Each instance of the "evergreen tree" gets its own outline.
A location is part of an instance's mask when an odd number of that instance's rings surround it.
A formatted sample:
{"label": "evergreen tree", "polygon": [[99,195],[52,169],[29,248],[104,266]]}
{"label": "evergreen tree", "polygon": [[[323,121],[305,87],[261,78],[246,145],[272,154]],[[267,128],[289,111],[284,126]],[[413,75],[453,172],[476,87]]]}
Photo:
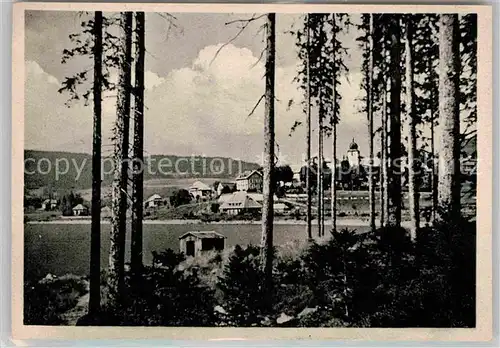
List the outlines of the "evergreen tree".
{"label": "evergreen tree", "polygon": [[401,36],[400,15],[391,14],[388,19],[390,43],[390,69],[391,73],[390,80],[390,100],[389,104],[390,114],[390,126],[389,130],[390,142],[390,148],[389,159],[391,163],[388,173],[388,210],[387,215],[388,219],[387,224],[391,226],[400,226],[401,222],[401,199],[402,195],[401,182],[401,167],[396,163],[401,161],[401,79]]}
{"label": "evergreen tree", "polygon": [[225,309],[228,313],[230,325],[239,326],[249,326],[260,323],[261,316],[265,309],[264,304],[264,295],[260,286],[263,274],[259,266],[259,250],[255,247],[249,246],[244,249],[237,245],[224,268],[222,277],[220,278],[217,286],[222,291],[225,305]]}
{"label": "evergreen tree", "polygon": [[132,12],[121,12],[119,30],[120,28],[119,78],[117,89],[117,115],[114,128],[114,151],[113,155],[114,167],[114,174],[112,188],[112,203],[111,226],[108,280],[108,296],[111,306],[116,306],[120,304],[124,289],[124,268],[127,200],[129,131],[130,109],[131,83],[132,45]]}
{"label": "evergreen tree", "polygon": [[275,100],[275,58],[276,52],[275,13],[269,13],[267,16],[266,29],[266,34],[265,91],[264,146],[264,152],[263,195],[261,251],[262,265],[264,277],[263,282],[267,294],[271,294],[273,279],[272,280],[273,251],[273,224],[274,218],[273,201],[274,191],[272,181],[272,174],[274,170],[274,161],[275,131],[274,126],[275,110],[274,106]]}
{"label": "evergreen tree", "polygon": [[430,187],[432,199],[431,211],[433,216],[437,208],[437,167],[435,162],[436,156],[435,146],[436,144],[435,136],[438,117],[438,87],[439,83],[437,74],[439,54],[438,39],[438,14],[420,14],[418,15],[413,15],[414,21],[414,73],[415,77],[414,82],[414,87],[415,113],[418,120],[424,127],[428,127],[431,136],[427,139],[423,134],[419,134],[424,146],[429,142],[428,147],[430,150],[430,159],[427,164],[431,171],[430,182]]}
{"label": "evergreen tree", "polygon": [[144,151],[143,147],[144,141],[144,74],[145,68],[144,64],[145,58],[145,16],[144,12],[135,12],[136,52],[134,99],[135,104],[134,113],[133,155],[132,190],[132,221],[131,262],[132,272],[138,274],[142,268],[143,240],[142,226],[143,222],[143,207],[144,195],[143,191],[144,171]]}
{"label": "evergreen tree", "polygon": [[417,123],[417,116],[415,111],[414,88],[414,82],[413,43],[413,25],[414,17],[406,14],[405,18],[406,26],[405,35],[406,79],[405,77],[406,87],[406,109],[409,135],[408,140],[408,167],[409,179],[408,178],[409,196],[410,234],[415,241],[416,235],[419,226],[420,216],[419,201],[420,197],[419,192],[420,189],[417,176],[420,171],[419,160],[417,157],[417,135],[416,131]]}
{"label": "evergreen tree", "polygon": [[439,164],[438,197],[440,206],[438,218],[443,219],[448,214],[455,218],[460,217],[460,141],[459,88],[460,78],[459,25],[458,14],[441,14],[439,32],[439,60],[440,64],[439,87],[439,105],[440,141]]}
{"label": "evergreen tree", "polygon": [[102,32],[102,12],[96,10],[95,15],[93,31],[94,31],[94,46],[93,50],[94,66],[93,97],[94,104],[93,127],[92,178],[91,228],[90,272],[89,315],[94,315],[100,311],[100,285],[101,267],[100,263],[101,237],[101,229],[100,231],[101,219],[101,141],[102,135],[101,128],[102,106],[101,108],[102,96],[102,57],[103,53]]}
{"label": "evergreen tree", "polygon": [[343,32],[347,32],[351,26],[350,15],[343,13],[334,13],[330,15],[331,35],[331,39],[330,50],[325,51],[330,58],[329,65],[331,73],[331,106],[330,121],[332,148],[332,161],[331,166],[332,170],[331,179],[331,209],[332,229],[335,233],[337,229],[336,219],[337,217],[337,196],[336,183],[339,178],[336,165],[337,159],[337,126],[340,120],[340,104],[342,99],[342,95],[338,91],[341,81],[341,77],[347,75],[348,71],[347,67],[345,63],[348,57],[348,51],[342,43],[339,37]]}

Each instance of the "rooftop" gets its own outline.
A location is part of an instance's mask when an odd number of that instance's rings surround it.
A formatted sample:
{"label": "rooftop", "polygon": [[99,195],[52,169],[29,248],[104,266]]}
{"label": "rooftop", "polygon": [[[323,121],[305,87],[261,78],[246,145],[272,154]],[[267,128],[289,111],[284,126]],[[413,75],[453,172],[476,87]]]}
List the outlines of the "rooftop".
{"label": "rooftop", "polygon": [[262,173],[261,172],[257,170],[252,170],[254,171],[246,171],[238,176],[236,179],[237,180],[241,180],[249,178],[249,177],[255,173],[258,173],[261,177],[262,175]]}
{"label": "rooftop", "polygon": [[247,193],[243,191],[239,191],[234,193],[229,197],[223,201],[220,208],[230,208],[228,209],[234,208],[238,209],[239,208],[243,209],[244,208],[248,209],[251,208],[261,208],[261,205],[252,198]]}
{"label": "rooftop", "polygon": [[159,200],[160,199],[161,201],[162,197],[158,194],[153,194],[153,195],[149,197],[146,201],[147,202],[155,200]]}
{"label": "rooftop", "polygon": [[351,144],[349,146],[349,150],[358,150],[358,145],[354,140],[354,139],[353,137]]}
{"label": "rooftop", "polygon": [[212,188],[206,184],[200,181],[195,181],[190,187],[190,189],[201,190],[212,190]]}
{"label": "rooftop", "polygon": [[217,232],[213,231],[189,231],[180,236],[179,239],[183,239],[189,236],[193,236],[200,239],[204,239],[211,238],[209,239],[217,238],[221,239],[222,238],[226,238],[225,236]]}
{"label": "rooftop", "polygon": [[53,199],[46,199],[42,202],[46,204],[48,203],[53,204],[57,204],[57,200]]}

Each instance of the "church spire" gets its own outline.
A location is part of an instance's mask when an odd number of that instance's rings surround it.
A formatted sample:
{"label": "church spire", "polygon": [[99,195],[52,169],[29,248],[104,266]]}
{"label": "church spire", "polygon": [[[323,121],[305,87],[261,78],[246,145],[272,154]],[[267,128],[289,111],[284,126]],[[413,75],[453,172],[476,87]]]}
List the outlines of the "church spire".
{"label": "church spire", "polygon": [[355,141],[353,136],[353,138],[351,144],[349,146],[349,150],[358,150],[358,145]]}

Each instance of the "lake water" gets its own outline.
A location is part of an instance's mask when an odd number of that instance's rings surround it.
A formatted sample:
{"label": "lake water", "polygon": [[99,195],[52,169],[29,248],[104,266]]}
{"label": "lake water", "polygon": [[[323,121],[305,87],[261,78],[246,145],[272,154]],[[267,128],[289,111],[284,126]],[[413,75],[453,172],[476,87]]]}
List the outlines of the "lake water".
{"label": "lake water", "polygon": [[[24,264],[26,277],[42,277],[49,273],[59,275],[70,273],[78,275],[88,275],[89,267],[90,233],[90,224],[69,224],[25,224],[24,229]],[[188,231],[197,230],[214,230],[226,236],[226,247],[237,245],[260,244],[261,226],[257,224],[202,224],[156,225],[144,224],[143,231],[144,263],[151,263],[153,250],[159,252],[169,248],[179,252],[179,236]],[[275,224],[274,229],[274,244],[279,245],[290,241],[306,239],[305,225],[287,225]],[[103,224],[101,242],[101,265],[104,269],[108,265],[110,224]],[[130,231],[127,232],[126,260],[129,261],[130,247]],[[361,231],[367,230],[367,227],[348,227]],[[313,235],[316,235],[316,226],[313,225]]]}

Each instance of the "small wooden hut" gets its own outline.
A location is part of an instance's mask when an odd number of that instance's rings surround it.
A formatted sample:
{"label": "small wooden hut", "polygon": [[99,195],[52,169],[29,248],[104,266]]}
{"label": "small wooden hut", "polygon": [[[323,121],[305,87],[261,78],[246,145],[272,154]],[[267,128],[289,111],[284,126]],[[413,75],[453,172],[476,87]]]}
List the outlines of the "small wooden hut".
{"label": "small wooden hut", "polygon": [[189,231],[179,237],[180,249],[186,256],[196,256],[203,252],[213,250],[222,251],[225,247],[225,241],[226,237],[223,235],[214,231]]}

